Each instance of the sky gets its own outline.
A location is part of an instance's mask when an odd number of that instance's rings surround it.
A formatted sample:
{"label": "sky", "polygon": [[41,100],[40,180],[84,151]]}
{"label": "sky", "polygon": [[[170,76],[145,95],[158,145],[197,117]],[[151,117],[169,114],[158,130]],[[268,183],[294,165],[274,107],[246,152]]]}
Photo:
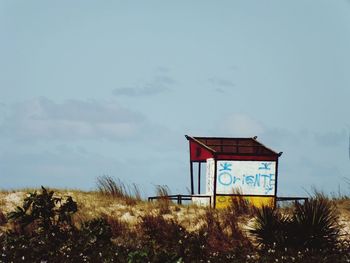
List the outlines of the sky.
{"label": "sky", "polygon": [[278,196],[304,195],[314,187],[329,193],[350,193],[349,133],[350,129],[349,107],[350,89],[350,0],[237,1],[212,1],[206,0],[180,1],[92,1],[88,0],[36,1],[0,0],[0,189],[46,186],[95,190],[97,177],[107,175],[119,178],[126,183],[137,183],[145,196],[154,194],[155,185],[168,185],[173,193],[186,193],[190,186],[188,142],[183,135],[202,136],[249,137],[258,136],[259,141],[278,152],[283,152],[279,165]]}

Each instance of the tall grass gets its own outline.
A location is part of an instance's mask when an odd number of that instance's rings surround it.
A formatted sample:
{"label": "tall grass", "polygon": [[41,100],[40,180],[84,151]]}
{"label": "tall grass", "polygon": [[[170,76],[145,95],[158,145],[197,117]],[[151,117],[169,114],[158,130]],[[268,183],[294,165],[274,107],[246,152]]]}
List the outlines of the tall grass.
{"label": "tall grass", "polygon": [[127,202],[129,204],[135,204],[136,202],[141,200],[141,193],[139,188],[136,184],[128,185],[124,184],[119,178],[115,178],[107,175],[104,175],[97,178],[97,187],[98,191],[104,195],[110,196],[114,198],[118,198],[123,200]]}
{"label": "tall grass", "polygon": [[252,248],[251,243],[247,237],[247,236],[238,225],[239,220],[236,214],[228,211],[224,211],[218,210],[211,208],[207,208],[205,213],[203,217],[203,225],[200,231],[203,235],[207,235],[207,243],[208,247],[212,250],[220,253],[224,253],[229,251],[234,254],[239,251],[246,252]]}
{"label": "tall grass", "polygon": [[161,198],[157,199],[157,205],[159,209],[159,213],[162,214],[167,214],[171,212],[170,207],[171,201],[168,197],[170,194],[170,190],[168,186],[164,185],[156,185],[156,195],[160,197]]}
{"label": "tall grass", "polygon": [[247,217],[252,215],[254,210],[252,206],[247,199],[242,196],[243,195],[240,195],[236,196],[232,196],[231,199],[229,206],[224,209],[225,214],[228,216],[238,217],[243,216]]}

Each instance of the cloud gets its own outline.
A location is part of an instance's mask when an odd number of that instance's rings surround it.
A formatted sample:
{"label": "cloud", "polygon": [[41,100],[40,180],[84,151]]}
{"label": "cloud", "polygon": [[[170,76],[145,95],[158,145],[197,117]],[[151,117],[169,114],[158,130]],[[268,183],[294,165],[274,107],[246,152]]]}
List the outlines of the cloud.
{"label": "cloud", "polygon": [[286,143],[290,143],[294,145],[305,146],[306,141],[311,147],[333,148],[342,147],[346,148],[348,143],[348,134],[345,129],[342,129],[330,131],[312,131],[305,129],[297,131],[293,131],[281,128],[269,128],[271,129],[266,129],[263,135],[274,143],[282,142]]}
{"label": "cloud", "polygon": [[236,86],[232,81],[224,79],[218,78],[209,78],[208,80],[211,86],[214,86],[214,90],[219,93],[226,93],[229,89],[234,87]]}
{"label": "cloud", "polygon": [[266,129],[260,137],[261,142],[275,150],[284,152],[280,161],[280,175],[279,188],[283,194],[294,191],[299,194],[304,195],[302,188],[310,189],[311,185],[328,192],[337,190],[338,184],[342,184],[342,177],[348,175],[349,168],[348,149],[348,138],[345,130],[341,130],[328,131],[326,126],[324,131],[314,131],[305,129],[301,130],[291,130],[279,128],[279,129],[274,128]]}
{"label": "cloud", "polygon": [[170,90],[170,86],[175,84],[176,82],[175,80],[170,77],[163,75],[159,76],[156,76],[150,83],[146,83],[146,84],[142,86],[117,88],[113,90],[113,94],[117,96],[139,97],[156,95],[162,93],[166,92]]}
{"label": "cloud", "polygon": [[222,88],[216,88],[213,90],[219,93],[226,93],[226,90]]}
{"label": "cloud", "polygon": [[159,66],[158,68],[157,66],[157,70],[156,68],[157,72],[163,73],[167,73],[171,71],[170,70],[168,67],[163,66]]}
{"label": "cloud", "polygon": [[89,189],[93,186],[96,177],[105,173],[107,174],[113,171],[118,171],[124,164],[117,159],[94,153],[82,153],[70,146],[64,146],[64,149],[53,150],[47,143],[44,150],[40,149],[30,149],[30,151],[19,151],[16,149],[4,150],[0,151],[0,157],[4,161],[0,163],[0,168],[4,176],[3,181],[3,185],[8,188],[17,187],[38,187],[41,185],[47,185],[51,187],[65,187]]}
{"label": "cloud", "polygon": [[232,81],[224,79],[216,78],[209,78],[208,81],[213,85],[219,86],[222,87],[234,87],[235,85]]}
{"label": "cloud", "polygon": [[342,144],[345,146],[347,146],[348,139],[348,135],[346,131],[345,130],[341,130],[339,131],[333,131],[321,133],[316,133],[314,134],[314,138],[317,144],[321,145],[319,146],[330,147],[334,147],[338,146]]}
{"label": "cloud", "polygon": [[163,92],[168,90],[162,87],[152,86],[147,86],[145,87],[140,88],[136,87],[131,87],[117,88],[113,90],[113,94],[119,96],[119,95],[122,96],[135,97],[148,96],[155,95]]}
{"label": "cloud", "polygon": [[220,124],[218,126],[220,132],[227,135],[234,137],[242,136],[243,137],[252,137],[259,134],[263,133],[265,129],[264,128],[263,124],[259,121],[247,115],[239,113],[234,113],[222,120]]}
{"label": "cloud", "polygon": [[142,115],[124,108],[114,103],[109,103],[94,101],[68,100],[62,103],[58,103],[46,98],[37,98],[24,102],[13,105],[8,114],[0,125],[2,135],[21,140],[36,139],[61,139],[65,140],[88,139],[99,139],[103,138],[112,139],[122,139],[131,137],[136,135],[145,121],[145,117]]}

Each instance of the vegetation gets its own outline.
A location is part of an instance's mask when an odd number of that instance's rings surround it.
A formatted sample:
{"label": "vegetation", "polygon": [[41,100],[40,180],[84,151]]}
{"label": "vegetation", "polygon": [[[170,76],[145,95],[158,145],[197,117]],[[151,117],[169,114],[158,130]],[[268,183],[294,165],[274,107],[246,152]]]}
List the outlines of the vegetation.
{"label": "vegetation", "polygon": [[260,244],[267,248],[273,247],[277,249],[292,248],[298,250],[305,248],[312,250],[328,249],[336,247],[339,239],[340,229],[338,222],[338,214],[334,202],[330,201],[324,196],[319,194],[315,197],[309,199],[302,204],[296,202],[292,208],[291,214],[282,214],[281,211],[268,207],[264,207],[256,212],[256,225],[250,232],[255,235]]}
{"label": "vegetation", "polygon": [[[304,203],[296,203],[285,209],[273,209],[266,207],[259,209],[252,209],[243,199],[235,198],[231,206],[223,210],[218,210],[193,206],[178,206],[167,200],[166,214],[159,202],[149,203],[137,200],[136,196],[121,194],[113,195],[106,191],[101,196],[101,191],[94,193],[85,193],[69,191],[62,193],[44,188],[39,191],[32,191],[24,196],[22,205],[8,209],[4,204],[0,209],[0,242],[2,250],[0,258],[0,262],[211,262],[251,263],[256,262],[350,262],[349,237],[340,231],[339,214],[334,200],[329,199],[323,195],[317,194]],[[98,202],[94,210],[103,209],[92,214],[86,200]],[[103,205],[112,207],[102,209]],[[14,193],[5,193],[10,196]]]}
{"label": "vegetation", "polygon": [[124,184],[120,179],[116,179],[112,177],[107,175],[104,175],[97,178],[97,188],[98,190],[101,194],[110,196],[116,198],[122,199],[128,203],[129,204],[135,204],[136,202],[141,200],[141,193],[137,185],[136,184],[128,185]]}
{"label": "vegetation", "polygon": [[157,200],[157,204],[159,209],[159,213],[162,214],[167,214],[171,212],[170,208],[171,200],[166,196],[170,195],[170,188],[169,190],[168,186],[162,185],[157,185],[156,188],[156,195],[160,197],[161,198]]}

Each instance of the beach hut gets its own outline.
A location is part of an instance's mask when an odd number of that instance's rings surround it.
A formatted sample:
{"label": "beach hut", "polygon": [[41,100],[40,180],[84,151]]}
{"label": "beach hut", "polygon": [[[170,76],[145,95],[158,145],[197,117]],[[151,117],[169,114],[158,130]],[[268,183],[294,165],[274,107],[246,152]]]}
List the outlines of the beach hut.
{"label": "beach hut", "polygon": [[257,207],[261,207],[262,205],[275,206],[277,199],[278,173],[278,160],[283,152],[277,152],[267,147],[258,141],[257,137],[247,138],[204,137],[198,137],[185,135],[189,143],[190,163],[190,180],[192,201],[202,205],[210,205],[215,208],[223,208],[229,205],[233,198],[244,198],[251,204]]}

